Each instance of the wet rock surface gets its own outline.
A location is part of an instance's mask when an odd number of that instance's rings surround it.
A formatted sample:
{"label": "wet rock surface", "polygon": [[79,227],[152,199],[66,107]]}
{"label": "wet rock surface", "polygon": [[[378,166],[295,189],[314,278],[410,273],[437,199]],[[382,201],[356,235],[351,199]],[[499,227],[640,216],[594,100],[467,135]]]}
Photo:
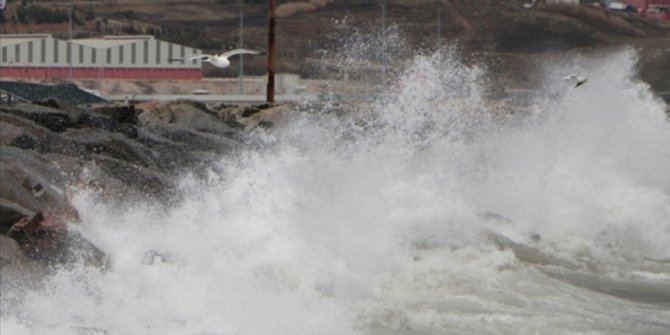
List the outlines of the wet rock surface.
{"label": "wet rock surface", "polygon": [[74,193],[84,190],[91,191],[102,201],[111,201],[111,195],[122,195],[127,199],[148,199],[168,204],[178,199],[175,190],[176,184],[185,172],[199,174],[206,173],[215,163],[241,147],[252,144],[248,131],[260,127],[267,128],[278,121],[285,108],[265,105],[259,106],[207,106],[192,101],[152,102],[134,105],[103,104],[84,108],[56,100],[33,104],[0,104],[0,257],[2,269],[10,267],[19,272],[31,267],[65,263],[76,260],[104,268],[104,255],[93,245],[77,234],[71,227],[80,223],[80,217],[70,201]]}

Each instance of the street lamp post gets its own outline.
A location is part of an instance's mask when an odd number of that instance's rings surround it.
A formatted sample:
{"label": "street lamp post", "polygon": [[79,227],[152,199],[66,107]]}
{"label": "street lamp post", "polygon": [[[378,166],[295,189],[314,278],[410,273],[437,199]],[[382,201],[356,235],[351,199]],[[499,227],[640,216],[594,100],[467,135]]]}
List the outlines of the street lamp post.
{"label": "street lamp post", "polygon": [[386,60],[387,62],[386,55],[386,10],[387,0],[383,0],[381,4],[382,11],[381,34],[381,53],[382,63],[381,82],[383,86],[386,82]]}
{"label": "street lamp post", "polygon": [[274,80],[274,70],[273,61],[274,55],[275,33],[275,9],[274,0],[268,0],[268,43],[267,60],[267,64],[268,80],[266,88],[266,101],[270,104],[274,103],[274,95],[275,91]]}
{"label": "street lamp post", "polygon": [[69,65],[69,81],[73,83],[73,54],[72,50],[73,28],[73,16],[74,0],[71,0],[70,4],[69,13],[69,32],[68,51],[69,57],[68,61]]}
{"label": "street lamp post", "polygon": [[438,1],[437,12],[437,33],[436,31],[437,39],[437,43],[439,49],[441,46],[441,36],[442,32],[441,17],[441,3],[440,5]]}

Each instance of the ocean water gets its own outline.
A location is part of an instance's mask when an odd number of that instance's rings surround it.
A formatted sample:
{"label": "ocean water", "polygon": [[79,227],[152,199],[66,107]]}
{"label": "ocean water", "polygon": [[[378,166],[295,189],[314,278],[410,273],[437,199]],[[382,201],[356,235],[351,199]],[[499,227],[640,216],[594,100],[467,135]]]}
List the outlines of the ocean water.
{"label": "ocean water", "polygon": [[[223,158],[207,178],[184,177],[180,185],[184,200],[166,209],[153,203],[107,203],[84,191],[74,199],[83,222],[75,228],[110,257],[107,270],[76,264],[57,269],[36,287],[2,286],[0,332],[4,335],[41,334],[164,334],[184,335],[413,334],[626,334],[670,335],[670,127],[663,104],[635,74],[636,53],[628,49],[595,58],[573,57],[547,64],[544,82],[529,102],[496,101],[487,94],[489,78],[484,67],[461,62],[454,51],[412,57],[400,70],[388,91],[335,114],[325,101],[318,107],[303,106],[289,113],[285,122],[268,131],[256,133],[260,144]],[[559,79],[570,73],[586,74],[590,81],[577,89]]]}

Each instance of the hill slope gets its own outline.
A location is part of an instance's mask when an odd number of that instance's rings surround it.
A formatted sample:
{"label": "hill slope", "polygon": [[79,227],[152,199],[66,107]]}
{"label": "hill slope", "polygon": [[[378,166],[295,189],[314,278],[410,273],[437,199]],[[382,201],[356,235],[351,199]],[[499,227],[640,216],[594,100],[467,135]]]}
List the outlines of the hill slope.
{"label": "hill slope", "polygon": [[[670,76],[669,70],[663,71],[664,60],[652,56],[670,47],[670,23],[646,19],[633,14],[612,13],[586,6],[538,6],[531,10],[522,9],[523,0],[389,0],[386,6],[386,27],[396,26],[404,41],[414,48],[434,48],[439,36],[442,42],[451,43],[458,41],[465,51],[496,58],[498,63],[503,59],[526,59],[515,55],[552,53],[558,51],[595,48],[626,44],[638,46],[643,54],[643,73],[648,73],[649,80],[661,90],[670,90],[670,83],[661,79],[665,75]],[[110,34],[151,34],[163,39],[198,47],[210,53],[237,47],[239,42],[240,22],[240,8],[236,0],[203,0],[181,1],[140,0],[96,1],[76,2],[74,31],[77,37],[89,37]],[[314,56],[319,50],[339,48],[353,31],[369,33],[372,40],[380,30],[382,22],[381,1],[350,0],[309,0],[300,2],[278,1],[277,40],[277,68],[281,71],[299,72],[304,76],[323,76],[304,64],[304,56]],[[68,25],[61,14],[67,12],[70,1],[25,0],[9,3],[1,30],[6,33],[51,32],[55,35],[67,38]],[[244,18],[244,47],[264,49],[267,38],[267,6],[265,1],[247,0],[243,8]],[[264,60],[257,59],[244,62],[248,72],[259,74],[264,72]],[[228,69],[224,71],[208,68],[206,76],[234,75],[235,70]],[[61,18],[59,22],[46,22],[36,9],[51,11],[51,18]]]}

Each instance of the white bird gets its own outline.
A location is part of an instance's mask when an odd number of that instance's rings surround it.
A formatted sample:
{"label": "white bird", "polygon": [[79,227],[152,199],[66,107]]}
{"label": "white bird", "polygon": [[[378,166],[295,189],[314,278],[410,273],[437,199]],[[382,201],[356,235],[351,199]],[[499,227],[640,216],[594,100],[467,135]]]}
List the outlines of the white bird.
{"label": "white bird", "polygon": [[585,77],[580,76],[573,74],[572,74],[562,78],[566,81],[575,84],[575,87],[582,85],[588,81],[589,80]]}
{"label": "white bird", "polygon": [[172,59],[168,59],[169,62],[184,61],[200,60],[204,62],[208,62],[213,65],[220,68],[224,68],[230,65],[229,57],[240,54],[246,54],[257,55],[264,54],[264,52],[254,50],[246,49],[235,49],[226,52],[220,55],[208,55],[206,54],[194,56],[186,58]]}

